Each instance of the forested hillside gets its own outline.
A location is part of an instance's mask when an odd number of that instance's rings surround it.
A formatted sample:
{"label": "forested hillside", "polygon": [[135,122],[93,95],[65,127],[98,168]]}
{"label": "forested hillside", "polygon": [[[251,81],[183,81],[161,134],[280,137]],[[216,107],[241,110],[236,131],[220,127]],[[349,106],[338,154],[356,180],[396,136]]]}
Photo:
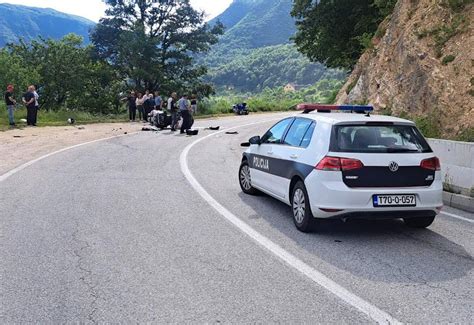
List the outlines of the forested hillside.
{"label": "forested hillside", "polygon": [[345,74],[339,70],[328,69],[323,65],[319,63],[311,63],[301,54],[296,50],[293,44],[285,44],[283,45],[271,46],[255,49],[246,53],[235,54],[231,61],[218,67],[210,70],[209,75],[213,82],[218,85],[222,85],[242,91],[247,91],[258,92],[266,88],[271,88],[280,87],[290,82],[303,86],[307,86],[313,84],[317,81],[323,79],[335,79],[340,80],[344,78]]}
{"label": "forested hillside", "polygon": [[0,48],[11,42],[16,42],[20,39],[27,41],[33,40],[40,36],[43,38],[59,39],[68,34],[73,33],[83,37],[87,43],[89,39],[89,29],[94,26],[94,22],[81,17],[62,13],[52,9],[46,9],[7,4],[0,4]]}
{"label": "forested hillside", "polygon": [[203,60],[210,66],[209,79],[219,88],[234,89],[240,91],[259,91],[267,87],[272,88],[283,86],[288,83],[307,85],[313,84],[322,78],[343,78],[344,72],[329,70],[321,64],[313,64],[297,51],[290,39],[296,31],[294,19],[290,15],[292,8],[292,0],[234,0],[230,7],[212,22],[221,21],[226,28],[225,34],[220,38],[220,42],[212,48]]}

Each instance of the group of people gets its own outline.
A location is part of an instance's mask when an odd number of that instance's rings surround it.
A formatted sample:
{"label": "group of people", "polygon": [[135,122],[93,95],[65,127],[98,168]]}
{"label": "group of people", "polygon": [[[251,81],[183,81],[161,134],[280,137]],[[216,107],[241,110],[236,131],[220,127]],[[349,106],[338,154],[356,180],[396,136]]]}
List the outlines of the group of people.
{"label": "group of people", "polygon": [[[34,85],[28,87],[26,92],[21,99],[22,103],[26,106],[27,110],[27,126],[36,126],[37,122],[37,113],[39,109],[39,96]],[[16,125],[14,117],[14,113],[16,106],[17,108],[18,103],[15,97],[15,90],[13,85],[8,85],[4,96],[7,110],[8,114],[9,125],[13,127]]]}
{"label": "group of people", "polygon": [[173,92],[165,102],[157,90],[154,94],[147,90],[144,94],[140,92],[131,91],[129,95],[121,100],[127,101],[129,112],[130,123],[136,121],[137,110],[138,112],[138,119],[147,122],[149,118],[153,119],[154,117],[165,109],[172,117],[171,128],[172,132],[176,131],[179,120],[179,115],[182,119],[182,122],[180,132],[184,133],[192,127],[193,121],[193,115],[197,113],[197,99],[196,95],[192,95],[189,99],[188,95],[183,94],[179,100],[177,93]]}

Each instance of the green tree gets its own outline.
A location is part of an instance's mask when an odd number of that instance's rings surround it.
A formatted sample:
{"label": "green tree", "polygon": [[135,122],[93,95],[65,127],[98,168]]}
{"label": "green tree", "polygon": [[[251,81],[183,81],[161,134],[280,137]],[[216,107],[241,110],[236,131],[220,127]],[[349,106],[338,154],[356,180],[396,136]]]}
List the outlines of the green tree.
{"label": "green tree", "polygon": [[18,99],[22,92],[26,91],[27,86],[33,84],[37,84],[40,79],[38,72],[35,67],[28,66],[26,62],[19,55],[13,54],[6,49],[0,49],[0,86],[4,91],[9,83],[10,84],[14,85],[17,99]]}
{"label": "green tree", "polygon": [[339,67],[347,69],[352,69],[363,51],[367,46],[367,38],[371,39],[383,19],[392,12],[397,0],[322,0],[318,1],[308,0],[295,0],[292,13],[297,20],[297,30],[295,41],[299,50],[311,60],[317,62],[323,62],[330,67]]}
{"label": "green tree", "polygon": [[117,84],[119,79],[115,70],[105,61],[94,58],[91,46],[86,47],[82,46],[83,41],[82,37],[73,34],[69,34],[59,41],[48,39],[35,40],[28,44],[24,42],[14,45],[9,45],[9,53],[14,58],[18,58],[28,72],[36,73],[37,78],[29,78],[29,84],[39,84],[40,102],[42,106],[48,109],[59,109],[66,106],[70,109],[84,109],[92,112],[105,113],[111,110],[118,92]]}
{"label": "green tree", "polygon": [[201,78],[208,71],[205,67],[194,64],[193,55],[208,51],[211,45],[217,43],[218,37],[223,31],[223,26],[219,22],[211,28],[204,20],[204,13],[195,10],[190,4],[189,0],[104,0],[107,6],[106,17],[102,19],[90,35],[99,57],[107,60],[118,69],[123,77],[129,84],[138,88],[153,90],[160,88],[162,91],[199,89],[208,93],[212,91],[210,87],[203,85]]}

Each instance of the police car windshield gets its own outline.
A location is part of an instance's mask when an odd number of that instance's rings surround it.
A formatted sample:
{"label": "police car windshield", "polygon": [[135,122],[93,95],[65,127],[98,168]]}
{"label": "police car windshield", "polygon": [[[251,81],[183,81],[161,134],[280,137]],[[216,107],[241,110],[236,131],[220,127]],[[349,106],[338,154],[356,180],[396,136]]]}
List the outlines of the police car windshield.
{"label": "police car windshield", "polygon": [[418,153],[433,152],[428,144],[416,127],[408,125],[399,125],[373,124],[367,125],[339,125],[334,127],[334,131],[331,143],[331,151],[340,152],[373,153]]}

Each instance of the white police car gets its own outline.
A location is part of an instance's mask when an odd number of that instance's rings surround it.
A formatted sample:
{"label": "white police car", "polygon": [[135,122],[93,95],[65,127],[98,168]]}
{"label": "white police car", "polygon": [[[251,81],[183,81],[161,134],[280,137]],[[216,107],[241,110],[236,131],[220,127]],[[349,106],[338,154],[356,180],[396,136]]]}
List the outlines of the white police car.
{"label": "white police car", "polygon": [[[349,219],[354,218],[402,218],[408,226],[422,228],[430,226],[442,207],[442,184],[439,160],[413,122],[395,117],[369,115],[373,108],[369,106],[343,106],[302,104],[297,107],[309,114],[282,119],[261,137],[257,135],[241,145],[250,148],[244,153],[239,172],[239,182],[244,193],[253,194],[261,191],[291,206],[295,225],[300,231],[309,232],[318,225],[318,219],[329,218]],[[349,111],[360,113],[335,113],[334,110]]]}

